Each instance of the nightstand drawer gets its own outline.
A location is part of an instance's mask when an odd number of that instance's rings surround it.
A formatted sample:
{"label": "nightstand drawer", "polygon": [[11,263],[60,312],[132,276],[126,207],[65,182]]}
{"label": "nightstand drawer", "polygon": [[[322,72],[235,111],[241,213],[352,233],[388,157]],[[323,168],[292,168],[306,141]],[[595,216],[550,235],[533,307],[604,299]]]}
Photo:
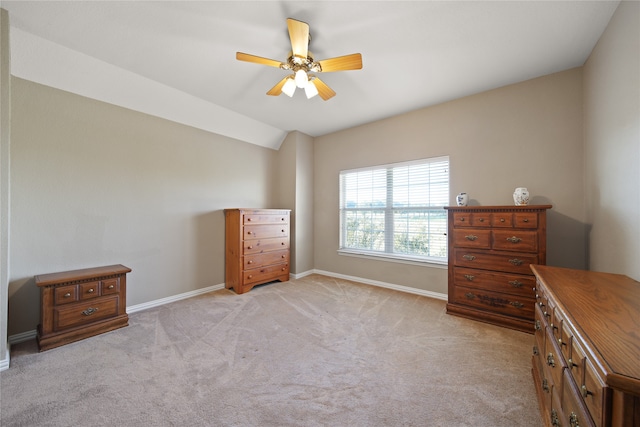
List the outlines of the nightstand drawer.
{"label": "nightstand drawer", "polygon": [[59,286],[54,289],[54,305],[61,305],[78,301],[79,300],[78,291],[78,285],[68,285],[66,286]]}
{"label": "nightstand drawer", "polygon": [[100,296],[100,281],[95,281],[93,282],[83,283],[79,285],[79,292],[80,300],[85,300],[95,298]]}
{"label": "nightstand drawer", "polygon": [[101,294],[103,295],[107,295],[116,294],[119,292],[120,288],[119,283],[119,279],[117,278],[112,278],[114,279],[110,279],[101,281]]}
{"label": "nightstand drawer", "polygon": [[85,325],[103,319],[115,316],[118,312],[118,296],[102,299],[93,302],[79,303],[72,305],[68,305],[54,309],[54,330],[58,331],[75,326]]}

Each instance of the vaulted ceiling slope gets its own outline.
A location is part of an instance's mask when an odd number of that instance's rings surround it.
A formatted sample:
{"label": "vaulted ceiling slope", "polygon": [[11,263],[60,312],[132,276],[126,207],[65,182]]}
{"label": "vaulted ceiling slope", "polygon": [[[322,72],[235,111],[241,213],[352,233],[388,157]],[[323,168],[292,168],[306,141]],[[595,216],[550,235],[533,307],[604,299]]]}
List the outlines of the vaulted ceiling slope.
{"label": "vaulted ceiling slope", "polygon": [[[15,76],[196,127],[276,150],[288,132],[296,130],[314,137],[514,83],[583,65],[611,18],[620,1],[527,1],[212,1],[2,1],[2,8],[8,9],[11,27],[11,70]],[[322,74],[322,80],[338,93],[327,102],[318,97],[308,100],[300,90],[292,98],[267,96],[266,92],[288,73],[283,70],[235,60],[237,50],[285,62],[291,48],[286,23],[288,16],[309,23],[311,34],[310,49],[319,60],[357,52],[362,53],[364,69]]]}

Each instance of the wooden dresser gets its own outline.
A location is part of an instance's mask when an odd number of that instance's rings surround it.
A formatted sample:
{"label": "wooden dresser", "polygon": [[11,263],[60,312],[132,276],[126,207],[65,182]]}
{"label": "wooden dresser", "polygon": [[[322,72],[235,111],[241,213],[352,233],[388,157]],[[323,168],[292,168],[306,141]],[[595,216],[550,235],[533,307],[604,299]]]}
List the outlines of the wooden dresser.
{"label": "wooden dresser", "polygon": [[233,288],[236,293],[241,294],[250,290],[257,285],[277,280],[284,281],[289,281],[290,245],[289,235],[290,229],[290,210],[278,209],[225,209],[226,228],[225,279],[227,289]]}
{"label": "wooden dresser", "polygon": [[588,427],[640,427],[640,283],[622,275],[535,265],[531,267],[536,277],[535,333],[532,362],[533,377],[545,426]]}
{"label": "wooden dresser", "polygon": [[46,350],[129,325],[126,310],[126,274],[132,270],[122,265],[107,266],[39,275],[35,277],[35,283],[40,289],[41,296],[40,313],[40,323],[37,330],[37,341],[40,351]]}
{"label": "wooden dresser", "polygon": [[448,294],[447,313],[461,316],[527,332],[532,332],[534,317],[534,288],[535,280],[528,265],[546,263],[546,211],[551,205],[532,206],[479,206],[447,207],[448,213]]}

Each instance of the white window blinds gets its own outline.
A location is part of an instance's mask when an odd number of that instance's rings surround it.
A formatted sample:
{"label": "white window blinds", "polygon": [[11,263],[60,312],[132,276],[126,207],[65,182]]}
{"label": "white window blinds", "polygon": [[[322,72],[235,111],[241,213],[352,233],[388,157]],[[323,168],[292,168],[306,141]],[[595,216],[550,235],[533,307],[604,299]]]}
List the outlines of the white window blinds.
{"label": "white window blinds", "polygon": [[443,208],[449,202],[449,157],[441,157],[340,172],[340,220],[341,224],[340,249],[359,253],[382,254],[389,256],[439,261],[446,261],[447,253],[447,241],[446,237],[447,221],[446,212]]}

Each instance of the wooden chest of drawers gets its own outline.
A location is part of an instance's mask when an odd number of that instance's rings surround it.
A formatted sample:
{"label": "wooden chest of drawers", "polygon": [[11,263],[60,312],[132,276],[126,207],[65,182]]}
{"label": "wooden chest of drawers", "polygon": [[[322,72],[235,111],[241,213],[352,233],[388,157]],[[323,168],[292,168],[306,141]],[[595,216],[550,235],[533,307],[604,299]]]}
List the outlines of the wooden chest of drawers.
{"label": "wooden chest of drawers", "polygon": [[532,369],[533,377],[545,426],[588,427],[640,427],[640,309],[640,283],[621,275],[534,265],[530,266],[536,277],[535,337],[533,346]]}
{"label": "wooden chest of drawers", "polygon": [[132,270],[122,265],[107,266],[55,273],[35,276],[35,283],[40,289],[41,297],[40,320],[37,332],[37,340],[40,351],[46,350],[129,325],[126,310],[126,274]]}
{"label": "wooden chest of drawers", "polygon": [[480,206],[448,207],[448,227],[449,265],[447,313],[453,314],[531,333],[534,317],[534,292],[535,280],[528,265],[546,263],[546,211],[551,205],[534,206]]}
{"label": "wooden chest of drawers", "polygon": [[278,209],[225,209],[226,228],[225,275],[226,288],[233,288],[236,293],[241,294],[250,290],[257,285],[277,280],[284,281],[289,281],[290,247],[289,233],[290,229],[290,210]]}

